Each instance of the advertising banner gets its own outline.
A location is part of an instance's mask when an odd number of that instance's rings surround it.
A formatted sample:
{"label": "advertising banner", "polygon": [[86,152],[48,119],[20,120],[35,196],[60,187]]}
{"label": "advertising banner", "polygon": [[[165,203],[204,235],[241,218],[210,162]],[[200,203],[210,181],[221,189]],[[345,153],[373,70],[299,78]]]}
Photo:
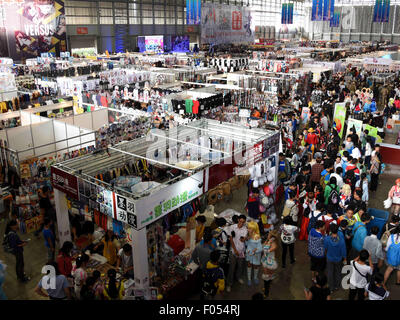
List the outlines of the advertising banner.
{"label": "advertising banner", "polygon": [[360,135],[362,131],[363,123],[361,120],[357,120],[352,118],[349,118],[347,121],[347,130],[346,135],[347,137],[350,133],[350,129],[354,127],[356,131],[357,134]]}
{"label": "advertising banner", "polygon": [[254,43],[254,30],[251,11],[249,7],[244,7],[212,3],[204,3],[202,8],[201,27],[201,39],[202,43],[206,43],[214,45],[224,43]]}
{"label": "advertising banner", "polygon": [[134,207],[136,211],[137,221],[137,228],[140,229],[153,222],[159,219],[170,212],[182,206],[200,196],[203,194],[203,171],[201,171],[172,185],[169,185],[156,192],[150,196],[141,199],[136,202]]}
{"label": "advertising banner", "polygon": [[336,103],[335,107],[334,116],[334,126],[336,129],[340,137],[342,139],[344,127],[346,115],[346,108],[344,103]]}
{"label": "advertising banner", "polygon": [[374,8],[373,17],[373,22],[389,22],[390,12],[390,0],[376,0]]}
{"label": "advertising banner", "polygon": [[61,170],[52,166],[51,169],[51,183],[53,187],[54,188],[59,190],[63,192],[70,197],[76,200],[78,200],[78,184],[77,177],[69,174],[64,171]]}
{"label": "advertising banner", "polygon": [[312,2],[312,6],[311,21],[321,21],[322,19],[322,10],[323,4],[322,0],[313,0]]}
{"label": "advertising banner", "polygon": [[332,18],[333,20],[334,12],[334,4],[335,0],[324,0],[323,15],[323,21],[330,21]]}
{"label": "advertising banner", "polygon": [[340,25],[340,12],[335,12],[332,19],[330,21],[330,25],[331,29],[333,27],[339,27]]}
{"label": "advertising banner", "polygon": [[381,21],[384,22],[389,22],[390,12],[390,0],[383,0],[384,2],[383,11],[383,15]]}
{"label": "advertising banner", "polygon": [[200,24],[201,14],[201,0],[186,0],[186,19],[187,25]]}
{"label": "advertising banner", "polygon": [[281,20],[281,24],[287,24],[287,19],[288,5],[287,3],[283,3],[282,6]]}
{"label": "advertising banner", "polygon": [[309,107],[303,107],[302,110],[301,116],[302,124],[306,124],[309,121],[310,109]]}
{"label": "advertising banner", "polygon": [[288,6],[287,12],[288,10],[287,20],[286,24],[293,24],[293,19],[294,9],[294,5],[293,3],[289,3]]}
{"label": "advertising banner", "polygon": [[4,19],[3,24],[5,28],[5,36],[0,36],[0,48],[8,48],[10,57],[17,61],[29,58],[40,56],[42,52],[53,52],[58,56],[61,51],[67,51],[66,42],[66,24],[64,6],[63,0],[44,0],[40,1],[30,0],[20,0],[18,1],[0,1],[0,9]]}

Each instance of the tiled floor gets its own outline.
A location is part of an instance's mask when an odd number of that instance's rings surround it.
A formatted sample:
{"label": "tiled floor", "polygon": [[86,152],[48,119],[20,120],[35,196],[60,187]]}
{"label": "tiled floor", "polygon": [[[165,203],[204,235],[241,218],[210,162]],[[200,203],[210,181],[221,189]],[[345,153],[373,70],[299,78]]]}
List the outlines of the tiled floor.
{"label": "tiled floor", "polygon": [[[22,236],[23,239],[30,238],[32,239],[29,244],[25,247],[25,272],[32,277],[31,281],[25,284],[21,284],[16,280],[15,269],[15,260],[14,256],[4,253],[1,245],[0,249],[0,259],[4,261],[8,266],[6,280],[4,286],[4,290],[9,299],[45,299],[36,295],[33,291],[41,276],[41,269],[46,260],[46,252],[43,239],[37,239],[31,234]],[[309,270],[310,263],[306,251],[306,242],[302,241],[297,241],[295,247],[295,254],[297,261],[294,265],[288,265],[286,270],[278,269],[278,277],[272,282],[270,298],[278,300],[299,300],[304,299],[303,287],[310,287],[311,281],[311,274]],[[383,209],[382,204],[383,200],[387,198],[387,193],[396,178],[400,177],[400,167],[389,166],[386,171],[381,177],[381,184],[375,194],[370,194],[370,207],[373,208]],[[253,294],[262,290],[262,281],[258,287],[235,284],[232,288],[232,292],[223,294],[220,299],[237,299],[241,300],[250,299]],[[227,203],[223,202],[217,204],[215,209],[217,213],[221,212],[227,208],[231,208],[240,212],[244,212],[244,206],[246,199],[246,189],[242,188],[234,193],[233,200]],[[391,299],[400,299],[400,287],[394,286],[395,276],[393,273],[389,282],[391,294]],[[332,295],[334,299],[346,299],[348,292],[340,290]],[[0,220],[0,235],[3,235],[5,226],[4,218]],[[196,295],[189,298],[192,299],[199,299]],[[279,251],[277,257],[281,257]]]}

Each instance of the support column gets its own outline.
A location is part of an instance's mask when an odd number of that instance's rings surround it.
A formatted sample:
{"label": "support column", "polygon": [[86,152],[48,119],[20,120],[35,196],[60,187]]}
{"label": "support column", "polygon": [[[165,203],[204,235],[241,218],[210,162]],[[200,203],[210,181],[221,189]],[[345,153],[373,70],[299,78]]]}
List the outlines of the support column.
{"label": "support column", "polygon": [[147,241],[147,233],[146,228],[143,228],[139,230],[132,229],[131,237],[133,245],[132,248],[134,266],[135,284],[136,288],[145,290],[145,296],[148,296],[149,280],[148,254]]}
{"label": "support column", "polygon": [[68,212],[67,202],[64,193],[54,188],[54,196],[56,213],[58,233],[59,238],[61,247],[65,241],[71,241],[71,237],[69,221]]}

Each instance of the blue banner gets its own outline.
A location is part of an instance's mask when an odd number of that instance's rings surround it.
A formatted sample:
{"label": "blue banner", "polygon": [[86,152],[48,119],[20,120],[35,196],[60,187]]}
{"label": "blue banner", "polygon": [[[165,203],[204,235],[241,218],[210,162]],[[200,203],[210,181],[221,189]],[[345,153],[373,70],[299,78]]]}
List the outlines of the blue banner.
{"label": "blue banner", "polygon": [[294,5],[293,3],[289,3],[288,6],[287,12],[288,10],[287,17],[287,24],[293,24],[293,19],[294,9]]}
{"label": "blue banner", "polygon": [[390,12],[390,0],[384,0],[384,4],[382,20],[380,21],[385,22],[389,22]]}
{"label": "blue banner", "polygon": [[288,5],[287,3],[283,3],[282,6],[281,23],[282,24],[287,24],[287,17]]}
{"label": "blue banner", "polygon": [[333,17],[330,21],[330,27],[339,27],[340,17],[340,13],[338,12],[336,13],[334,13]]}
{"label": "blue banner", "polygon": [[187,24],[190,25],[196,24],[200,24],[201,12],[201,0],[186,0],[186,16]]}
{"label": "blue banner", "polygon": [[323,21],[329,21],[333,18],[334,10],[334,0],[324,0],[323,15]]}
{"label": "blue banner", "polygon": [[375,3],[373,17],[373,22],[380,22],[379,16],[379,12],[380,8],[381,0],[376,0]]}
{"label": "blue banner", "polygon": [[323,4],[322,0],[313,0],[312,5],[312,12],[311,21],[321,21],[322,19],[322,9]]}

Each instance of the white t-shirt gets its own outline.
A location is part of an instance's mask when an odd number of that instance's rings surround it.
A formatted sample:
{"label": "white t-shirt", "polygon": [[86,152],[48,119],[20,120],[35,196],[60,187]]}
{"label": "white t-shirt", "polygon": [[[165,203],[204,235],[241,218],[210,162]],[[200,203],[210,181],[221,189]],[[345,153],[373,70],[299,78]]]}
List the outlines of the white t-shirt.
{"label": "white t-shirt", "polygon": [[283,224],[280,228],[281,234],[281,239],[283,243],[288,244],[294,243],[296,240],[294,233],[298,231],[299,228],[295,226]]}
{"label": "white t-shirt", "polygon": [[358,147],[355,147],[352,151],[351,155],[352,157],[357,159],[361,158],[361,153]]}
{"label": "white t-shirt", "polygon": [[[232,225],[229,231],[229,236],[233,230],[235,232],[235,236],[233,239],[236,249],[241,257],[244,257],[245,249],[245,243],[241,241],[240,240],[241,237],[246,238],[248,233],[248,230],[246,226],[241,227],[243,228],[238,228],[238,225],[237,224],[233,225]],[[234,252],[233,247],[231,248],[232,252],[233,254]]]}
{"label": "white t-shirt", "polygon": [[372,152],[372,149],[370,143],[366,142],[368,143],[366,143],[365,156],[371,156]]}
{"label": "white t-shirt", "polygon": [[[357,262],[353,262],[355,261],[353,259],[350,264],[352,267],[352,273],[350,279],[350,284],[357,288],[364,288],[367,284],[367,277],[366,279],[367,274],[373,275],[372,274],[372,269],[370,266],[366,265],[362,265]],[[354,268],[354,264],[358,270],[358,271]]]}
{"label": "white t-shirt", "polygon": [[[337,186],[339,187],[340,190],[342,188],[344,184],[343,179],[341,176],[336,173],[332,173],[334,174],[331,174],[330,178],[335,177],[337,182]],[[340,167],[340,164],[339,165]]]}

